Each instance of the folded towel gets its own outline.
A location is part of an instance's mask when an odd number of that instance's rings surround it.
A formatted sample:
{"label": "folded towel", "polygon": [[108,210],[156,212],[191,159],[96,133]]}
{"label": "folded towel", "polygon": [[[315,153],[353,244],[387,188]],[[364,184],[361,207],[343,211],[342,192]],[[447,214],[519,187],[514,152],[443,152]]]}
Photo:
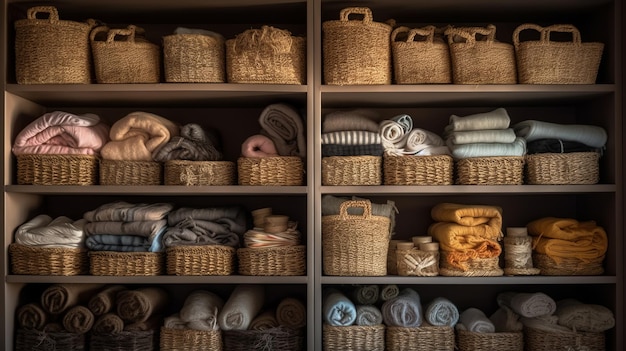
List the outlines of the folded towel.
{"label": "folded towel", "polygon": [[324,322],[332,326],[350,326],[356,321],[356,307],[350,299],[339,290],[332,288],[327,288],[323,293],[323,298],[322,315]]}
{"label": "folded towel", "polygon": [[589,146],[579,142],[562,140],[563,139],[538,139],[526,143],[527,145],[527,154],[548,153],[562,153],[585,152],[601,152],[601,149]]}
{"label": "folded towel", "polygon": [[489,318],[493,324],[496,332],[518,332],[523,330],[523,324],[520,320],[520,316],[516,313],[510,308],[502,304]]}
{"label": "folded towel", "polygon": [[333,144],[325,144],[321,146],[322,152],[322,157],[343,156],[383,156],[384,149],[382,144],[349,145]]}
{"label": "folded towel", "polygon": [[459,131],[454,131],[444,135],[447,141],[456,145],[460,144],[483,143],[511,143],[515,141],[516,135],[512,128],[505,128],[507,129],[483,130]]}
{"label": "folded towel", "polygon": [[180,222],[173,227],[169,227],[164,234],[164,245],[167,247],[182,245],[222,245],[234,247],[239,247],[240,241],[239,235],[235,232],[230,230],[231,225],[235,222],[231,219],[226,218],[215,221],[196,220],[189,218]]}
{"label": "folded towel", "polygon": [[107,251],[130,252],[160,252],[164,251],[162,236],[165,231],[165,227],[164,230],[159,233],[152,239],[136,235],[122,235],[100,234],[89,236],[86,241],[86,246],[89,250],[96,251]]}
{"label": "folded towel", "polygon": [[324,145],[328,144],[347,145],[360,145],[377,144],[381,144],[382,140],[380,134],[376,132],[362,131],[358,130],[354,131],[339,131],[327,133],[323,133],[321,136],[321,144]]}
{"label": "folded towel", "polygon": [[265,298],[265,291],[263,285],[237,285],[230,295],[223,307],[218,316],[218,324],[222,330],[247,330],[252,320],[261,310],[263,306]]}
{"label": "folded towel", "polygon": [[590,332],[603,332],[615,327],[615,319],[611,310],[604,306],[596,304],[585,304],[575,299],[570,298],[558,301],[555,313],[558,317],[558,324],[577,331]]}
{"label": "folded towel", "polygon": [[119,292],[126,290],[126,288],[122,285],[109,285],[90,298],[88,302],[87,307],[91,310],[94,315],[99,316],[109,312],[113,310],[114,306],[116,306],[116,297]]}
{"label": "folded towel", "polygon": [[389,284],[382,286],[381,290],[380,288],[379,300],[383,302],[387,301],[396,297],[399,295],[400,291],[399,287],[395,284]]}
{"label": "folded towel", "polygon": [[65,330],[71,333],[80,334],[86,333],[91,330],[94,322],[95,317],[91,311],[87,307],[80,305],[72,307],[66,311],[62,319],[62,324]]}
{"label": "folded towel", "polygon": [[181,319],[179,314],[177,313],[171,315],[164,318],[163,325],[165,328],[176,329],[187,329],[189,328],[186,322]]}
{"label": "folded towel", "polygon": [[383,323],[383,317],[382,313],[379,308],[373,305],[356,305],[356,316],[355,325],[364,326],[369,326],[378,325]]}
{"label": "folded towel", "polygon": [[[227,224],[230,230],[238,234],[243,234],[246,230],[246,212],[242,206],[225,206],[223,207],[214,207],[198,208],[182,207],[172,211],[167,214],[168,225],[173,226],[189,218],[200,220],[211,221]],[[230,222],[226,220],[230,218]]]}
{"label": "folded towel", "polygon": [[461,313],[459,317],[459,324],[462,324],[461,328],[465,328],[467,330],[472,332],[485,333],[495,333],[495,327],[491,321],[487,318],[483,311],[476,308],[468,308]]}
{"label": "folded towel", "polygon": [[124,322],[117,314],[113,313],[106,313],[96,318],[93,324],[92,329],[92,334],[97,335],[103,335],[116,334],[122,332],[124,329]]}
{"label": "folded towel", "polygon": [[579,142],[592,147],[599,148],[604,147],[607,141],[607,133],[602,127],[590,125],[574,124],[560,124],[534,120],[526,120],[513,125],[516,135],[523,138],[527,141],[531,141],[548,138]]}
{"label": "folded towel", "polygon": [[157,287],[145,287],[132,290],[126,290],[119,293],[117,303],[117,313],[125,323],[132,323],[146,321],[152,316],[164,310],[168,303],[168,294],[164,289]]}
{"label": "folded towel", "polygon": [[263,311],[256,316],[251,322],[247,330],[257,330],[257,331],[270,329],[278,327],[280,325],[276,319],[275,312],[273,309],[268,309]]}
{"label": "folded towel", "polygon": [[51,285],[44,290],[41,296],[41,306],[48,313],[56,315],[64,312],[70,307],[87,302],[90,297],[102,288],[103,284],[62,283],[64,284],[55,284]]}
{"label": "folded towel", "polygon": [[241,150],[241,155],[244,157],[272,157],[279,156],[275,145],[273,141],[268,137],[264,135],[258,134],[249,137],[242,143]]}
{"label": "folded towel", "polygon": [[275,312],[278,324],[284,326],[296,329],[306,326],[307,320],[306,306],[303,302],[296,298],[288,297],[281,300],[278,305]]}
{"label": "folded towel", "polygon": [[274,143],[279,155],[284,156],[295,156],[306,157],[306,145],[303,122],[302,118],[296,110],[285,104],[279,103],[267,106],[262,112],[259,118],[259,123],[261,126],[261,134],[270,138]]}
{"label": "folded towel", "polygon": [[447,145],[450,150],[452,156],[456,159],[461,159],[477,157],[518,157],[526,155],[526,141],[522,138],[518,137],[511,143],[482,143],[460,144],[453,144],[447,141]]}
{"label": "folded towel", "polygon": [[556,302],[549,296],[541,292],[531,293],[507,292],[498,294],[497,299],[498,305],[508,307],[521,316],[530,318],[545,315],[550,315],[554,313],[556,309]]}
{"label": "folded towel", "polygon": [[422,323],[422,308],[419,294],[414,290],[410,288],[403,288],[397,296],[384,302],[381,308],[384,322],[387,326],[408,327],[419,327]]}
{"label": "folded towel", "polygon": [[482,224],[474,226],[466,226],[448,222],[434,222],[429,227],[427,233],[440,243],[440,248],[446,251],[460,250],[459,251],[472,249],[481,244],[486,240],[497,241],[502,237],[501,231],[497,231],[492,227],[486,224]]}
{"label": "folded towel", "polygon": [[120,221],[124,222],[143,221],[154,221],[164,219],[173,208],[173,204],[163,203],[159,203],[147,204],[143,203],[133,204],[122,201],[116,201],[99,206],[94,210],[88,211],[84,213],[83,218],[90,222],[101,221]]}
{"label": "folded towel", "polygon": [[456,305],[446,298],[442,297],[437,297],[428,304],[424,312],[424,319],[430,324],[434,326],[447,326],[454,327],[459,319],[459,312]]}
{"label": "folded towel", "polygon": [[48,315],[41,306],[37,303],[28,303],[17,308],[16,314],[17,325],[21,328],[27,329],[42,330],[48,321]]}
{"label": "folded towel", "polygon": [[378,301],[379,297],[379,286],[375,284],[370,284],[368,285],[363,285],[355,286],[352,291],[352,299],[356,304],[365,305],[369,305],[374,304]]}
{"label": "folded towel", "polygon": [[219,312],[224,305],[223,299],[213,292],[202,290],[197,290],[190,293],[187,297],[179,313],[180,319],[184,322],[189,323],[193,321],[203,321],[208,326],[212,326],[212,330],[218,330],[217,319]]}
{"label": "folded towel", "polygon": [[111,221],[107,221],[89,222],[85,224],[84,229],[86,235],[89,236],[101,234],[120,235],[135,235],[145,237],[151,241],[163,231],[167,228],[167,221],[163,218],[162,220],[150,221],[141,221],[123,222],[119,221],[115,222]]}
{"label": "folded towel", "polygon": [[502,226],[502,208],[497,206],[466,204],[462,204],[443,202],[445,203],[439,203],[431,208],[431,216],[433,220],[443,222],[451,222],[466,226],[475,226],[485,224],[489,225],[499,232]]}
{"label": "folded towel", "polygon": [[161,148],[153,154],[154,161],[163,162],[170,160],[210,161],[219,161],[223,159],[223,155],[221,151],[221,146],[217,137],[211,133],[207,133],[200,125],[193,123],[184,125],[180,129],[180,136],[174,136]]}
{"label": "folded towel", "polygon": [[361,109],[345,110],[340,110],[331,112],[325,115],[322,125],[322,133],[327,133],[339,131],[349,131],[354,130],[374,132],[378,133],[379,129],[379,125],[375,121],[380,117],[376,111],[368,109],[360,108]]}
{"label": "folded towel", "polygon": [[15,242],[24,245],[42,247],[54,247],[79,248],[85,246],[85,236],[84,227],[87,221],[82,219],[76,221],[64,216],[60,216],[53,219],[49,215],[42,214],[34,217],[18,227],[15,233]]}
{"label": "folded towel", "polygon": [[507,111],[503,108],[498,108],[488,112],[475,114],[464,116],[451,115],[448,124],[445,128],[445,132],[479,130],[485,130],[504,129],[509,128],[510,122],[510,118]]}

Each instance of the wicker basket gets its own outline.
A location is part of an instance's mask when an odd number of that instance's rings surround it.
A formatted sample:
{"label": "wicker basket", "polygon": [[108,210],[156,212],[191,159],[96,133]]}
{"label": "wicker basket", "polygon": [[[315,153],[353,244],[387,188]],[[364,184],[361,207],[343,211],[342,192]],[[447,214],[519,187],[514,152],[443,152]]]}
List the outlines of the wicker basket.
{"label": "wicker basket", "polygon": [[100,26],[93,29],[90,36],[96,79],[97,83],[160,83],[161,54],[159,46],[150,42],[143,37],[144,31],[140,28],[130,24],[126,29],[111,29],[105,26]]}
{"label": "wicker basket", "polygon": [[439,251],[423,251],[415,248],[408,250],[396,250],[397,254],[396,262],[397,268],[397,274],[401,276],[435,276],[439,275]]}
{"label": "wicker basket", "polygon": [[180,351],[197,351],[210,350],[219,351],[223,350],[222,334],[221,330],[212,330],[206,331],[202,330],[182,329],[177,329],[161,327],[160,332],[160,340],[159,342],[161,350]]}
{"label": "wicker basket", "polygon": [[9,244],[9,253],[11,260],[11,266],[12,274],[21,275],[35,275],[66,276],[81,275],[88,274],[89,270],[89,260],[87,250],[82,248],[41,247],[33,247],[15,243]]}
{"label": "wicker basket", "polygon": [[176,246],[168,247],[166,251],[166,269],[168,275],[178,275],[182,276],[195,275],[209,276],[218,275],[230,275],[234,273],[235,269],[235,248],[222,245],[202,245],[198,246]]}
{"label": "wicker basket", "polygon": [[473,332],[465,330],[457,330],[457,342],[459,351],[495,350],[520,351],[524,351],[524,334],[521,332],[503,332],[489,333]]}
{"label": "wicker basket", "polygon": [[127,161],[102,159],[100,162],[100,185],[158,185],[162,184],[163,173],[162,168],[162,163],[151,161]]}
{"label": "wicker basket", "polygon": [[577,258],[561,258],[558,264],[555,260],[544,254],[534,252],[532,254],[534,266],[540,269],[540,275],[559,276],[590,275],[601,275],[604,273],[603,262],[605,257],[604,256],[591,260],[583,261]]}
{"label": "wicker basket", "polygon": [[456,160],[457,184],[468,185],[520,185],[523,183],[524,165],[525,161],[523,156],[496,156],[492,157],[475,157]]}
{"label": "wicker basket", "polygon": [[141,252],[126,252],[104,251],[89,251],[90,267],[90,274],[98,276],[150,276],[161,275],[164,273],[165,253]]}
{"label": "wicker basket", "polygon": [[94,351],[125,351],[129,350],[138,351],[150,351],[158,349],[159,344],[158,339],[158,331],[150,330],[145,331],[124,331],[113,334],[91,334],[89,340],[89,350]]}
{"label": "wicker basket", "polygon": [[[63,20],[59,19],[57,8],[52,6],[38,6],[29,8],[27,12],[27,18],[15,21],[15,50],[16,78],[18,84],[86,84],[91,83],[91,52],[89,42],[89,34],[96,22],[90,19],[85,23]],[[36,15],[48,13],[48,19],[38,19]]]}
{"label": "wicker basket", "polygon": [[194,33],[168,35],[163,37],[163,47],[164,77],[166,82],[181,83],[221,83],[225,82],[225,45],[223,37],[216,35],[209,35]]}
{"label": "wicker basket", "polygon": [[329,185],[333,186],[344,185],[382,185],[382,156],[333,156],[322,158],[322,185]]}
{"label": "wicker basket", "polygon": [[380,351],[385,350],[385,325],[381,324],[372,326],[332,326],[324,323],[323,328],[323,350],[328,351],[362,350],[373,351]]}
{"label": "wicker basket", "polygon": [[239,274],[250,276],[298,276],[306,274],[306,246],[302,245],[296,245],[294,246],[286,246],[262,248],[239,248],[237,251]]}
{"label": "wicker basket", "polygon": [[436,27],[431,25],[421,28],[411,28],[403,26],[395,28],[391,35],[391,42],[394,79],[396,84],[443,84],[452,82],[452,73],[448,44],[441,39],[435,37]]}
{"label": "wicker basket", "polygon": [[86,341],[85,334],[72,333],[66,332],[49,332],[20,328],[18,328],[16,333],[14,351],[33,351],[38,350],[42,351],[57,350],[84,350],[86,347]]}
{"label": "wicker basket", "polygon": [[[371,201],[367,200],[349,200],[341,203],[338,215],[328,215],[322,216],[322,240],[323,270],[325,275],[342,276],[383,276],[387,274],[387,257],[390,235],[390,221],[388,217],[372,215]],[[348,214],[348,208],[363,208],[363,215],[354,215]]]}
{"label": "wicker basket", "polygon": [[[582,43],[580,33],[576,27],[570,24],[557,24],[545,27],[534,24],[522,24],[516,28],[513,34],[513,41],[515,49],[519,79],[519,83],[526,84],[595,84],[601,60],[604,44],[596,42]],[[540,36],[539,40],[520,41],[520,33],[525,30],[533,30],[539,32]],[[551,40],[551,32],[559,32],[571,34],[571,41],[564,42]]]}
{"label": "wicker basket", "polygon": [[542,330],[530,327],[524,327],[524,337],[525,349],[529,351],[570,350],[602,351],[607,350],[604,332],[563,332]]}
{"label": "wicker basket", "polygon": [[454,163],[452,157],[448,155],[416,156],[405,155],[403,156],[397,156],[383,155],[383,176],[385,185],[453,185],[453,179]]}
{"label": "wicker basket", "polygon": [[289,31],[268,26],[262,26],[261,29],[250,29],[238,34],[235,38],[226,41],[226,68],[227,82],[232,83],[290,84],[304,84],[306,80],[306,39],[302,37],[292,36]]}
{"label": "wicker basket", "polygon": [[600,154],[596,152],[574,152],[572,153],[542,153],[526,155],[525,160],[526,183],[531,184],[595,184],[599,182],[599,162]]}
{"label": "wicker basket", "polygon": [[98,178],[98,157],[90,155],[58,155],[36,154],[24,154],[22,155],[17,155],[17,180],[18,184],[37,185],[96,185]]}
{"label": "wicker basket", "polygon": [[[389,24],[374,22],[371,10],[365,7],[348,7],[340,11],[340,20],[325,21],[322,25],[323,67],[324,83],[330,85],[354,85],[391,84],[392,79],[391,48],[390,36],[392,28]],[[363,19],[349,20],[350,15],[361,15]]]}
{"label": "wicker basket", "polygon": [[[513,44],[498,42],[495,38],[496,28],[493,24],[486,27],[468,27],[448,28],[445,32],[448,38],[452,69],[453,81],[456,84],[517,84],[517,72]],[[484,40],[480,37],[484,36]]]}
{"label": "wicker basket", "polygon": [[428,324],[424,324],[419,327],[398,327],[386,326],[386,351],[404,351],[408,350],[419,351],[453,351],[455,348],[455,336],[454,329],[449,326],[433,326]]}
{"label": "wicker basket", "polygon": [[234,185],[236,182],[236,170],[235,163],[230,161],[198,161],[176,160],[169,160],[164,163],[164,185],[171,185],[202,186],[215,186]]}
{"label": "wicker basket", "polygon": [[238,166],[238,185],[287,186],[303,185],[304,168],[302,158],[295,156],[276,156],[272,157],[239,157],[237,162]]}
{"label": "wicker basket", "polygon": [[462,277],[474,277],[497,276],[503,276],[504,272],[499,263],[499,257],[470,259],[464,262],[467,267],[465,270],[450,264],[447,259],[449,252],[440,249],[439,275],[443,276]]}
{"label": "wicker basket", "polygon": [[298,351],[304,349],[304,337],[301,329],[295,329],[282,326],[263,330],[231,330],[222,332],[223,336],[224,350],[233,351],[242,351],[289,350]]}

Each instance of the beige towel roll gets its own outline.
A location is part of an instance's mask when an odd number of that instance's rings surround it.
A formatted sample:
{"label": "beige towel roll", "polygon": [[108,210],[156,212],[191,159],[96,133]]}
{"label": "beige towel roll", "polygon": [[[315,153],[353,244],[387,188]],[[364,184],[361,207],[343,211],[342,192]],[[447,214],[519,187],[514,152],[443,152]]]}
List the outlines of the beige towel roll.
{"label": "beige towel roll", "polygon": [[125,286],[119,285],[112,285],[106,287],[90,298],[87,306],[93,314],[97,316],[102,315],[109,312],[114,308],[116,301],[116,297],[119,292],[126,290]]}
{"label": "beige towel roll", "polygon": [[100,284],[87,284],[69,283],[67,284],[54,284],[50,286],[42,293],[41,300],[41,304],[44,310],[51,314],[59,314],[74,306],[87,301],[97,291],[104,285]]}
{"label": "beige towel roll", "polygon": [[106,313],[98,317],[97,317],[92,327],[92,333],[97,335],[112,334],[121,333],[124,329],[124,323],[122,319],[118,315],[114,313]]}
{"label": "beige towel roll", "polygon": [[251,322],[247,330],[266,330],[280,326],[276,318],[275,311],[274,309],[267,309],[256,316]]}
{"label": "beige towel roll", "polygon": [[279,325],[281,325],[293,328],[300,328],[306,326],[306,316],[307,314],[306,307],[299,299],[288,297],[281,300],[276,309],[276,318]]}
{"label": "beige towel roll", "polygon": [[91,311],[85,306],[79,305],[69,308],[64,315],[62,320],[62,324],[65,330],[72,333],[78,334],[82,334],[86,333],[91,330],[94,322],[95,317]]}
{"label": "beige towel roll", "polygon": [[125,323],[133,323],[146,321],[153,315],[161,312],[168,303],[168,297],[167,293],[164,289],[156,287],[146,287],[133,290],[122,291],[118,294],[117,309],[117,313]]}
{"label": "beige towel roll", "polygon": [[264,287],[261,285],[238,285],[233,291],[224,306],[218,317],[218,324],[222,330],[247,330],[252,320],[262,309],[265,297]]}

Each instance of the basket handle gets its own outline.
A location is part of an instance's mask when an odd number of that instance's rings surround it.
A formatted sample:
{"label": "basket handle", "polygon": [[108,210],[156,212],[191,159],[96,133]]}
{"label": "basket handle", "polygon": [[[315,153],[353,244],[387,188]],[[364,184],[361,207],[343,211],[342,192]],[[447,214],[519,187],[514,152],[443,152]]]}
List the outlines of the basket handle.
{"label": "basket handle", "polygon": [[128,37],[128,41],[130,42],[134,42],[135,40],[136,26],[132,25],[130,25],[126,28],[117,29],[113,29],[109,30],[106,42],[109,43],[116,41],[115,39],[119,36],[124,36]]}
{"label": "basket handle", "polygon": [[476,35],[479,34],[487,37],[485,41],[491,42],[495,41],[495,36],[496,28],[494,24],[490,24],[485,27],[470,27],[456,28],[452,27],[445,30],[445,34],[448,38],[449,44],[455,44],[454,37],[456,35],[462,37],[469,46],[473,46],[476,41]]}
{"label": "basket handle", "polygon": [[[341,219],[346,219],[349,217],[361,217],[364,219],[370,219],[372,215],[371,202],[368,200],[348,200],[341,203],[339,210],[339,215]],[[351,215],[347,213],[348,208],[363,208],[363,213],[361,216],[357,215]]]}
{"label": "basket handle", "polygon": [[543,39],[543,35],[545,28],[536,24],[528,23],[527,23],[519,25],[514,31],[513,36],[513,42],[515,47],[518,47],[520,43],[519,40],[519,35],[522,31],[527,30],[534,30],[538,32],[541,36]]}
{"label": "basket handle", "polygon": [[581,45],[581,38],[579,30],[574,26],[570,24],[556,24],[544,28],[542,34],[541,40],[545,42],[550,42],[550,36],[551,32],[572,33],[572,42],[576,45]]}
{"label": "basket handle", "polygon": [[348,21],[351,14],[358,14],[363,15],[363,17],[362,21],[365,23],[369,23],[373,21],[373,18],[372,13],[370,9],[366,7],[347,7],[349,8],[345,8],[340,11],[340,20],[343,21]]}
{"label": "basket handle", "polygon": [[424,37],[426,42],[433,43],[436,27],[432,25],[429,25],[422,28],[415,28],[410,31],[408,36],[407,41],[408,42],[414,41],[416,36]]}
{"label": "basket handle", "polygon": [[40,13],[47,13],[48,15],[48,19],[51,23],[55,23],[59,21],[59,17],[58,12],[56,7],[52,6],[35,6],[37,7],[32,7],[27,10],[27,17],[30,21],[31,20],[37,19],[37,14]]}
{"label": "basket handle", "polygon": [[101,33],[106,33],[110,30],[108,26],[102,25],[103,26],[98,26],[94,28],[90,31],[90,41],[92,42],[96,41],[96,36]]}

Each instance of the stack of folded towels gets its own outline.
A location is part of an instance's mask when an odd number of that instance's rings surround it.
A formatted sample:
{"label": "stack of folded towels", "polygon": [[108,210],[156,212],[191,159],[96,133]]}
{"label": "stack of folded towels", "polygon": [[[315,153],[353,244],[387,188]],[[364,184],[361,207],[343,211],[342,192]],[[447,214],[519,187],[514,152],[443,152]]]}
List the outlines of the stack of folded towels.
{"label": "stack of folded towels", "polygon": [[325,115],[322,125],[321,144],[322,157],[343,156],[382,156],[384,151],[376,120],[379,115],[374,111],[366,109],[343,110],[331,112]]}
{"label": "stack of folded towels", "polygon": [[512,126],[516,135],[524,139],[527,145],[527,154],[552,153],[591,152],[601,152],[605,146],[607,139],[607,134],[605,130],[598,126],[579,124],[563,124],[553,123],[535,120],[525,120]]}
{"label": "stack of folded towels", "polygon": [[73,220],[65,216],[60,216],[53,219],[50,215],[40,214],[19,226],[15,233],[15,238],[14,242],[18,244],[34,247],[78,248],[85,248],[85,234],[84,227],[87,222],[85,219]]}
{"label": "stack of folded towels", "polygon": [[382,143],[385,155],[393,155],[397,156],[406,155],[424,156],[433,155],[450,155],[450,150],[444,143],[442,137],[433,132],[423,128],[414,127],[413,118],[409,115],[405,114],[401,114],[381,121],[379,125],[379,132],[382,139]]}
{"label": "stack of folded towels", "polygon": [[163,235],[163,242],[166,247],[179,246],[210,245],[221,245],[236,248],[240,246],[240,236],[245,232],[246,226],[246,215],[244,209],[238,206],[229,206],[225,207],[195,208],[182,207],[167,213],[167,227]]}
{"label": "stack of folded towels", "polygon": [[204,161],[220,161],[224,158],[221,149],[221,144],[217,132],[213,130],[206,131],[199,125],[194,123],[190,123],[180,127],[180,135],[174,136],[160,148],[153,152],[153,159],[158,162],[165,162],[171,160]]}

